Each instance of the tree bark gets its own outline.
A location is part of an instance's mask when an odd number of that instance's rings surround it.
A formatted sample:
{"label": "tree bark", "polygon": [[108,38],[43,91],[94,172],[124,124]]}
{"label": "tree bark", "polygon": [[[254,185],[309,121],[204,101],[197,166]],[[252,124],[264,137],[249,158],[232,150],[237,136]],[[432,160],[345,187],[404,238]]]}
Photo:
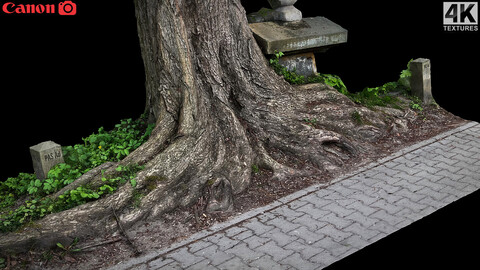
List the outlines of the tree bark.
{"label": "tree bark", "polygon": [[[252,164],[273,171],[273,179],[280,182],[290,177],[304,177],[338,169],[345,161],[353,158],[365,148],[355,146],[357,142],[378,136],[380,132],[374,126],[384,125],[380,117],[372,111],[359,107],[330,87],[320,84],[293,88],[271,69],[252,35],[248,25],[245,12],[239,0],[135,0],[138,31],[146,74],[146,111],[151,122],[155,122],[156,126],[149,140],[117,165],[137,164],[146,166],[144,170],[137,174],[137,188],[125,184],[116,193],[96,201],[63,212],[50,215],[37,222],[38,226],[24,228],[22,232],[2,235],[0,249],[20,251],[35,245],[50,246],[63,239],[110,232],[118,229],[113,214],[114,210],[125,229],[140,220],[157,217],[180,206],[189,206],[198,200],[206,186],[211,188],[208,211],[227,211],[231,209],[235,194],[244,191],[250,182]],[[354,110],[359,111],[371,123],[370,130],[365,130],[353,121],[351,115]],[[144,194],[139,207],[131,207],[133,190]],[[100,184],[100,174],[90,176],[91,185]],[[303,119],[317,119],[314,126]],[[111,166],[106,173],[113,173],[116,166]]]}

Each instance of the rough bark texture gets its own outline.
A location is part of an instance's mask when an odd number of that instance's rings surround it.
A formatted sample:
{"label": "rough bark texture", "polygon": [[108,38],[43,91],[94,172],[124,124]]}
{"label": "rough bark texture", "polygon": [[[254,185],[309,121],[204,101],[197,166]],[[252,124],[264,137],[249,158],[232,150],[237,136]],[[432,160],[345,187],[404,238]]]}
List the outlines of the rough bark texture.
{"label": "rough bark texture", "polygon": [[[281,181],[289,177],[310,176],[325,170],[333,171],[366,147],[357,146],[356,142],[381,136],[378,128],[384,125],[377,113],[357,106],[348,99],[331,88],[320,84],[294,88],[273,72],[253,37],[247,23],[245,12],[239,0],[135,0],[139,34],[146,73],[147,109],[150,121],[157,123],[149,140],[120,163],[145,165],[145,169],[137,175],[137,192],[144,194],[139,207],[131,207],[134,188],[127,184],[110,196],[63,212],[50,215],[19,232],[1,235],[0,250],[27,250],[33,245],[51,245],[63,239],[110,232],[118,230],[113,213],[114,208],[125,229],[141,219],[155,218],[176,207],[189,205],[197,201],[206,187],[210,190],[208,211],[228,211],[235,195],[243,191],[249,184],[253,164],[273,171],[273,181]],[[359,127],[351,117],[355,109],[372,125]],[[101,183],[99,173],[89,175],[91,184]],[[316,119],[315,126],[303,119]],[[106,173],[113,173],[116,166],[110,166]]]}

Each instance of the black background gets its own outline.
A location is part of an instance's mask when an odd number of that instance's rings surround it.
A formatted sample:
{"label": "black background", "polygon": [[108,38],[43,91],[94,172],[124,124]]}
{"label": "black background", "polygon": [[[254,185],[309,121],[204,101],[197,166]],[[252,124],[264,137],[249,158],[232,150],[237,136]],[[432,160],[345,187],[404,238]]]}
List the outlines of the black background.
{"label": "black background", "polygon": [[[136,118],[143,112],[145,99],[144,72],[137,35],[133,1],[96,1],[76,0],[77,14],[73,16],[62,16],[55,14],[5,14],[0,10],[0,75],[1,155],[0,179],[15,176],[20,172],[32,172],[28,147],[46,140],[52,140],[63,145],[73,145],[102,126],[109,129],[122,118]],[[432,65],[432,83],[434,97],[439,105],[466,119],[480,121],[477,77],[479,72],[478,32],[444,32],[443,27],[443,1],[428,1],[422,4],[418,1],[317,1],[299,0],[296,5],[303,13],[304,17],[325,16],[348,30],[348,42],[317,56],[318,72],[340,75],[350,91],[358,91],[366,87],[374,87],[397,79],[399,73],[411,58],[430,58]],[[380,269],[401,266],[411,269],[426,267],[438,267],[442,269],[449,264],[461,266],[474,262],[479,238],[476,229],[480,229],[477,216],[479,203],[478,192],[410,227],[404,229],[332,266],[332,269],[359,267]],[[268,6],[267,1],[242,0],[248,13]],[[1,5],[6,2],[23,3],[58,3],[58,0],[40,1],[0,0]]]}

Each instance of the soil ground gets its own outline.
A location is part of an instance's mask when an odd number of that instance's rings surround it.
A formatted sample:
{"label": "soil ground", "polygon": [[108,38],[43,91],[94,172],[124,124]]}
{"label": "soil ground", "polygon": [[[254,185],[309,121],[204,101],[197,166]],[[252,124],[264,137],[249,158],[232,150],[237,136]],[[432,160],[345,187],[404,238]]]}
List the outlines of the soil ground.
{"label": "soil ground", "polygon": [[363,154],[345,164],[342,169],[334,174],[330,173],[325,173],[314,178],[299,178],[282,181],[271,180],[271,172],[263,170],[259,170],[252,174],[252,182],[248,189],[235,197],[233,212],[212,214],[205,212],[205,199],[201,198],[197,204],[188,208],[178,209],[165,215],[161,220],[142,222],[127,230],[129,240],[120,233],[87,239],[82,239],[73,247],[63,250],[59,248],[48,250],[32,250],[28,253],[13,255],[6,258],[5,265],[7,269],[104,269],[135,256],[139,253],[144,254],[154,250],[162,249],[216,223],[221,222],[257,207],[263,206],[275,200],[314,184],[325,183],[342,174],[352,171],[365,164],[386,156],[407,146],[426,139],[458,126],[466,121],[449,113],[435,105],[425,106],[422,112],[416,110],[408,109],[403,110],[403,115],[396,118],[396,123],[404,127],[400,130],[394,125],[388,129],[386,135],[375,143],[378,150],[373,154]]}

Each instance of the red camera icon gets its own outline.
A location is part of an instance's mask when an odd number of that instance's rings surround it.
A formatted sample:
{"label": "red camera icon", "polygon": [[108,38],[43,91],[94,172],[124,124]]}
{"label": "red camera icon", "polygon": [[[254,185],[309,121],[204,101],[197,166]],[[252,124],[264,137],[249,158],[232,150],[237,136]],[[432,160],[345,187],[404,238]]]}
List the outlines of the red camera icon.
{"label": "red camera icon", "polygon": [[71,1],[63,1],[65,2],[60,2],[58,5],[58,14],[61,15],[75,15],[77,12],[77,5]]}

